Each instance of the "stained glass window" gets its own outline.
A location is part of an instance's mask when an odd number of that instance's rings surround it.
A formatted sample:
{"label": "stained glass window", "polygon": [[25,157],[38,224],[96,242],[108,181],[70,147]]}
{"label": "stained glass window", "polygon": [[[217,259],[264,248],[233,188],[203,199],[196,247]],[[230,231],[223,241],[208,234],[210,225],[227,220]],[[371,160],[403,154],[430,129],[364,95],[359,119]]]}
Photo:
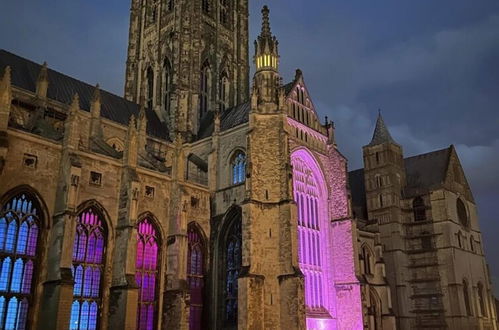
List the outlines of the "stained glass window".
{"label": "stained glass window", "polygon": [[139,289],[137,324],[137,329],[144,330],[151,330],[155,328],[156,311],[157,303],[157,285],[159,253],[158,246],[158,234],[150,219],[144,218],[138,225],[136,264],[136,281]]}
{"label": "stained glass window", "polygon": [[238,281],[239,273],[242,261],[242,253],[241,249],[242,241],[240,217],[234,221],[234,222],[228,232],[225,244],[225,285],[224,289],[225,307],[225,323],[228,325],[232,325],[237,324],[238,300]]}
{"label": "stained glass window", "polygon": [[305,301],[308,312],[323,312],[325,307],[325,303],[323,295],[324,291],[324,276],[322,266],[323,261],[321,256],[321,225],[324,216],[321,211],[320,204],[323,198],[317,182],[309,165],[300,158],[297,157],[293,159],[293,170],[295,201],[297,205],[298,223],[298,240],[299,264],[305,278]]}
{"label": "stained glass window", "polygon": [[27,193],[21,193],[10,200],[3,206],[0,215],[0,329],[10,329],[14,330],[26,328],[29,308],[33,293],[33,275],[36,262],[36,254],[40,228],[40,209],[35,199]]}
{"label": "stained glass window", "polygon": [[104,255],[106,242],[105,237],[106,233],[104,223],[102,218],[91,206],[78,215],[74,242],[73,247],[73,256],[72,273],[75,282],[73,292],[73,301],[71,309],[70,329],[96,329],[99,319],[101,300],[101,290],[104,266]]}
{"label": "stained glass window", "polygon": [[189,326],[190,330],[202,330],[201,326],[203,306],[204,271],[204,247],[203,240],[199,232],[195,226],[191,225],[188,230],[188,258],[187,275],[191,298],[190,305],[190,317]]}
{"label": "stained glass window", "polygon": [[240,152],[237,152],[233,158],[231,165],[232,169],[232,183],[235,184],[243,183],[245,181],[246,171],[246,156],[243,152],[239,151]]}

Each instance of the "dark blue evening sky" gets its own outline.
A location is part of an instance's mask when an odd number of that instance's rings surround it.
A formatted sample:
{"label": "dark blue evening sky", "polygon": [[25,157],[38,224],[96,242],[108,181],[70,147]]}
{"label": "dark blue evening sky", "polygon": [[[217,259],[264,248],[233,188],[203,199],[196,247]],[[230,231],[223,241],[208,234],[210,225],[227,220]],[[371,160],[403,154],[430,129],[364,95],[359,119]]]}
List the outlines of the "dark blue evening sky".
{"label": "dark blue evening sky", "polygon": [[[499,296],[499,257],[495,250],[499,233],[499,211],[496,207],[499,197],[499,0],[425,0],[345,1],[251,0],[251,44],[260,27],[260,9],[265,3],[270,6],[272,29],[280,41],[281,71],[286,81],[292,80],[295,68],[301,68],[319,113],[334,120],[337,128],[337,138],[340,149],[350,160],[350,170],[361,166],[361,147],[370,141],[377,111],[380,107],[394,137],[403,146],[406,156],[427,152],[455,144],[477,202],[487,256],[496,290]],[[129,1],[107,0],[19,0],[2,2],[0,13],[0,47],[38,62],[48,61],[50,67],[92,84],[100,83],[102,87],[122,95],[128,32]]]}

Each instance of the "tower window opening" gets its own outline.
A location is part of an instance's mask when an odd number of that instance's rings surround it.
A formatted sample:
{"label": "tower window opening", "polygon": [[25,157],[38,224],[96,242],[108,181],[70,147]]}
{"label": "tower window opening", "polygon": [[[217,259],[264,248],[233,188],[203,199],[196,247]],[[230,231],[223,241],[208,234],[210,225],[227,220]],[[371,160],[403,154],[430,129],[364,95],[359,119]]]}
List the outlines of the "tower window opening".
{"label": "tower window opening", "polygon": [[427,220],[426,213],[426,207],[422,198],[418,197],[414,199],[413,204],[413,208],[414,220],[417,221],[425,221]]}
{"label": "tower window opening", "polygon": [[149,109],[153,109],[154,86],[154,73],[152,68],[148,67],[146,74],[147,84],[147,95],[146,104]]}
{"label": "tower window opening", "polygon": [[206,62],[201,69],[200,82],[200,99],[199,118],[201,119],[208,110],[209,103],[210,97],[210,86],[211,82],[210,81],[211,73],[209,65]]}
{"label": "tower window opening", "polygon": [[223,111],[227,109],[229,105],[229,81],[227,76],[226,73],[222,73],[219,83],[219,99],[221,111]]}
{"label": "tower window opening", "polygon": [[202,8],[203,12],[207,14],[210,13],[211,9],[211,7],[210,0],[202,0]]}
{"label": "tower window opening", "polygon": [[172,78],[171,69],[170,63],[168,59],[165,59],[163,67],[163,96],[164,94],[163,103],[163,108],[168,117],[170,115],[171,89],[171,82]]}

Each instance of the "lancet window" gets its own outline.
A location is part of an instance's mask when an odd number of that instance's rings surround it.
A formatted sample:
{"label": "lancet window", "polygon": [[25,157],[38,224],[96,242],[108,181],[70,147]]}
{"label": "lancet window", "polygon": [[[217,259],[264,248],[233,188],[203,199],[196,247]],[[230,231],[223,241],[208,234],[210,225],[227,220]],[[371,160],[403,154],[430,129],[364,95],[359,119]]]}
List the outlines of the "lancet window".
{"label": "lancet window", "polygon": [[187,273],[188,283],[190,290],[191,301],[190,302],[190,311],[189,330],[202,330],[202,324],[203,300],[204,278],[204,252],[205,248],[202,236],[195,225],[190,225],[188,229],[188,258]]}
{"label": "lancet window", "polygon": [[147,96],[146,101],[147,99],[147,104],[146,104],[149,109],[153,109],[154,86],[154,75],[153,68],[149,67],[146,72],[147,86]]}
{"label": "lancet window", "polygon": [[427,220],[426,215],[426,208],[423,199],[420,197],[416,197],[413,202],[413,206],[414,220],[417,221],[425,221]]}
{"label": "lancet window", "polygon": [[238,300],[238,280],[242,259],[242,252],[241,247],[242,243],[241,228],[241,219],[236,217],[228,231],[225,242],[225,275],[224,300],[225,304],[224,317],[226,325],[232,325],[237,324]]}
{"label": "lancet window", "polygon": [[246,171],[246,156],[242,151],[238,151],[233,157],[232,162],[231,160],[232,176],[232,183],[235,184],[239,184],[244,182],[245,181]]}
{"label": "lancet window", "polygon": [[106,230],[103,218],[99,212],[93,207],[89,207],[80,213],[77,217],[76,231],[73,245],[72,268],[72,273],[74,281],[73,298],[73,302],[71,308],[70,329],[97,329],[101,311],[100,310],[102,295],[102,284],[106,243]]}
{"label": "lancet window", "polygon": [[171,84],[172,76],[171,67],[170,63],[168,59],[165,59],[163,66],[163,108],[166,114],[169,115],[170,113],[170,108],[171,88]]}
{"label": "lancet window", "polygon": [[199,118],[201,119],[208,110],[209,103],[210,99],[211,73],[208,63],[205,63],[201,69],[200,80],[200,99]]}
{"label": "lancet window", "polygon": [[151,330],[155,328],[157,309],[157,305],[159,258],[159,240],[158,233],[151,220],[147,217],[138,223],[137,234],[136,273],[135,278],[139,289],[137,317],[137,329],[142,330]]}
{"label": "lancet window", "polygon": [[27,319],[33,296],[33,276],[37,262],[36,255],[41,226],[41,210],[35,199],[29,193],[20,193],[11,199],[3,205],[0,214],[0,329],[24,329],[28,326]]}

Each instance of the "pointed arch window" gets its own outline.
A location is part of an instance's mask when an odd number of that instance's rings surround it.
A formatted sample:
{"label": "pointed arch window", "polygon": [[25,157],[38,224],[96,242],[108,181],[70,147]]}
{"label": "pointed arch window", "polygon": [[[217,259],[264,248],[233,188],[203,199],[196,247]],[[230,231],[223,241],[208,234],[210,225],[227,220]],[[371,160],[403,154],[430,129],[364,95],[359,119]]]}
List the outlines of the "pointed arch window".
{"label": "pointed arch window", "polygon": [[202,0],[202,11],[206,14],[210,13],[211,9],[211,5],[210,0]]}
{"label": "pointed arch window", "polygon": [[231,162],[232,174],[232,183],[235,184],[239,184],[244,182],[245,181],[246,173],[246,156],[242,151],[238,151],[233,157]]}
{"label": "pointed arch window", "polygon": [[24,329],[28,326],[27,321],[34,291],[33,275],[37,264],[36,255],[41,226],[41,210],[35,198],[27,193],[20,193],[3,205],[0,214],[0,329]]}
{"label": "pointed arch window", "polygon": [[456,206],[459,223],[460,222],[464,227],[468,227],[469,225],[469,221],[465,204],[464,203],[459,197],[456,202]]}
{"label": "pointed arch window", "polygon": [[167,116],[169,119],[171,103],[170,105],[171,99],[171,93],[172,75],[170,61],[167,59],[165,59],[163,65],[163,108]]}
{"label": "pointed arch window", "polygon": [[70,329],[96,329],[99,323],[102,294],[102,284],[106,243],[106,230],[103,218],[97,210],[93,207],[89,207],[80,213],[77,217],[76,233],[73,246],[72,267],[72,273],[74,281],[73,298],[73,302],[71,308]]}
{"label": "pointed arch window", "polygon": [[305,279],[305,303],[308,314],[316,316],[320,314],[326,314],[326,303],[325,273],[323,266],[324,261],[322,255],[321,245],[323,245],[324,232],[320,232],[323,228],[324,218],[323,208],[324,198],[320,187],[322,182],[318,181],[313,169],[306,160],[296,156],[292,156],[293,176],[293,180],[295,195],[295,202],[297,203],[298,225],[298,243],[299,249],[298,259],[300,268],[304,275]]}
{"label": "pointed arch window", "polygon": [[149,66],[146,72],[147,86],[146,104],[149,109],[153,109],[154,86],[154,73],[152,68],[150,67]]}
{"label": "pointed arch window", "polygon": [[477,286],[478,299],[478,303],[480,310],[481,316],[484,317],[488,317],[485,298],[484,293],[484,288],[482,283],[480,281]]}
{"label": "pointed arch window", "polygon": [[413,209],[414,219],[416,222],[419,221],[425,221],[427,220],[426,213],[426,207],[422,198],[420,197],[416,197],[413,201]]}
{"label": "pointed arch window", "polygon": [[191,299],[189,327],[190,330],[202,330],[203,299],[204,279],[204,254],[205,248],[202,236],[194,224],[190,224],[188,230],[188,255],[187,276]]}
{"label": "pointed arch window", "polygon": [[211,86],[211,71],[208,63],[205,63],[201,69],[200,82],[200,100],[199,117],[200,119],[207,113],[209,105],[210,100]]}
{"label": "pointed arch window", "polygon": [[228,26],[230,22],[231,0],[219,0],[220,2],[220,6],[219,19],[220,23],[226,26]]}
{"label": "pointed arch window", "polygon": [[366,246],[365,245],[362,249],[363,264],[364,268],[364,273],[367,274],[372,274],[372,268],[371,270],[372,260],[372,255],[369,248]]}
{"label": "pointed arch window", "polygon": [[224,71],[220,76],[219,87],[219,100],[221,109],[219,110],[223,111],[228,108],[229,104],[229,80],[227,75]]}
{"label": "pointed arch window", "polygon": [[158,232],[150,219],[146,217],[138,223],[137,234],[136,272],[135,277],[139,290],[137,317],[137,329],[142,330],[151,330],[155,328],[157,316],[157,307],[159,259],[159,243]]}
{"label": "pointed arch window", "polygon": [[233,325],[237,324],[238,312],[238,279],[242,261],[242,252],[241,248],[242,244],[241,221],[240,217],[237,217],[227,233],[225,244],[225,261],[224,300],[225,304],[224,315],[225,325]]}
{"label": "pointed arch window", "polygon": [[466,280],[463,280],[463,295],[466,312],[466,315],[471,316],[472,314],[469,296],[469,289],[468,284]]}

